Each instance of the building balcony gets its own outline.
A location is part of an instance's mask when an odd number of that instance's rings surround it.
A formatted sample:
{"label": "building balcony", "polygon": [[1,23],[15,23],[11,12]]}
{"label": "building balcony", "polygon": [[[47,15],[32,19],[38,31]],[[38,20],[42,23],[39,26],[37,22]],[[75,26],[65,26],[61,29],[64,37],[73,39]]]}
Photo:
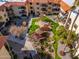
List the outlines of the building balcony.
{"label": "building balcony", "polygon": [[60,4],[54,4],[56,3],[52,4],[52,6],[55,6],[60,7]]}
{"label": "building balcony", "polygon": [[27,17],[27,15],[25,14],[20,15],[23,17]]}
{"label": "building balcony", "polygon": [[60,11],[60,8],[52,8],[52,11]]}
{"label": "building balcony", "polygon": [[47,11],[47,9],[45,8],[41,8],[42,11]]}
{"label": "building balcony", "polygon": [[22,6],[17,9],[24,9],[25,11],[26,7],[24,6]]}
{"label": "building balcony", "polygon": [[41,6],[46,8],[47,7],[49,6],[46,4],[41,4]]}
{"label": "building balcony", "polygon": [[52,6],[52,8],[61,8],[57,6],[56,6]]}
{"label": "building balcony", "polygon": [[23,10],[18,13],[22,14],[26,14],[26,12],[27,11]]}

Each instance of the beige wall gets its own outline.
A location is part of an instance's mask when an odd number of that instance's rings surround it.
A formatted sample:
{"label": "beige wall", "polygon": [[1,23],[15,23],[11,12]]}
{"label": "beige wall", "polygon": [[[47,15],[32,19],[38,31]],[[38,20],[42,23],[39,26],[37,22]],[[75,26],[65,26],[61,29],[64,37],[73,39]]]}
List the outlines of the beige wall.
{"label": "beige wall", "polygon": [[[29,13],[31,11],[30,6],[34,7],[33,8],[33,10],[37,16],[38,12],[37,14],[38,11],[41,15],[41,11],[42,11],[41,9],[42,7],[40,2],[39,5],[35,4],[37,3],[32,3],[32,4],[31,6],[29,2],[28,4],[26,4],[27,13]],[[49,13],[48,10],[49,10],[48,7],[50,7],[51,9],[50,8],[50,13],[51,13],[55,12],[56,11],[52,11],[52,5],[53,3],[50,5],[47,4],[49,3],[45,3],[49,6],[45,8],[47,8],[47,12],[46,10],[45,13],[48,14]],[[39,9],[36,8],[38,7]],[[56,12],[57,13],[57,10]],[[59,13],[59,12],[58,11],[58,13]],[[43,12],[42,12],[42,13],[43,13]]]}
{"label": "beige wall", "polygon": [[[78,29],[73,28],[74,32],[75,30],[78,35],[79,33],[79,15],[75,23],[78,27],[76,28]],[[71,16],[70,17],[72,20],[71,24],[69,29],[71,29],[71,26],[76,16],[76,14],[72,12]]]}

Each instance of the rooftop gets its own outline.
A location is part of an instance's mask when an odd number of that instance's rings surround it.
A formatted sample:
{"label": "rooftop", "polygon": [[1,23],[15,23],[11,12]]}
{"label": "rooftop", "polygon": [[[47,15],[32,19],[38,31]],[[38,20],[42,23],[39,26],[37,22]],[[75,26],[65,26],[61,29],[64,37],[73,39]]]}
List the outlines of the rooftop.
{"label": "rooftop", "polygon": [[38,3],[49,3],[47,2],[55,3],[59,3],[60,0],[26,0],[26,2]]}
{"label": "rooftop", "polygon": [[70,8],[70,6],[63,1],[61,1],[60,5],[61,3],[61,7],[64,11],[68,11]]}
{"label": "rooftop", "polygon": [[[62,0],[26,0],[26,4],[27,6],[27,2],[38,3],[60,3],[61,7],[64,11],[68,11],[70,8],[71,7]],[[8,6],[6,7],[13,6],[25,6],[25,2],[9,2],[5,3],[0,3],[1,7],[3,5],[4,6]]]}
{"label": "rooftop", "polygon": [[0,49],[1,49],[6,41],[7,37],[5,36],[0,36]]}
{"label": "rooftop", "polygon": [[8,7],[13,6],[25,6],[25,2],[5,2],[7,3],[4,4],[2,5]]}

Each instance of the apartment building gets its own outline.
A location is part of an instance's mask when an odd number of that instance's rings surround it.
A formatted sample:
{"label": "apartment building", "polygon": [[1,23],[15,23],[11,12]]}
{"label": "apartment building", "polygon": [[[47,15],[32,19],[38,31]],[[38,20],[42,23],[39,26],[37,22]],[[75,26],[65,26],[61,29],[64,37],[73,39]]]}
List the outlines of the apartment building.
{"label": "apartment building", "polygon": [[39,16],[37,15],[43,14],[50,15],[55,14],[59,14],[60,10],[60,0],[27,0],[26,3],[27,15],[29,14],[33,14]]}
{"label": "apartment building", "polygon": [[[3,5],[6,6],[6,10],[8,14],[8,16],[10,20],[13,20],[16,21],[16,20],[21,19],[19,20],[20,21],[20,20],[26,20],[26,16],[28,16],[26,15],[26,8],[25,8],[25,3],[24,2],[7,2]],[[15,19],[17,19],[15,20]]]}
{"label": "apartment building", "polygon": [[[70,10],[69,10],[74,4],[75,0],[71,1],[73,0],[71,0],[68,2],[67,0],[63,0],[63,3],[66,3],[61,5],[62,10],[63,12],[68,11],[69,11],[68,14],[70,14]],[[70,19],[68,22],[70,26],[69,25],[69,29],[71,29],[71,26],[77,15],[78,14],[79,14],[78,12],[79,8],[79,6],[76,6],[76,9],[71,12]],[[74,31],[77,33],[75,34],[79,34],[79,16],[78,16],[74,25],[73,30]],[[62,8],[63,7],[65,6],[67,8]]]}
{"label": "apartment building", "polygon": [[[79,7],[77,7],[76,10],[73,11],[70,16],[71,20],[71,23],[69,29],[71,29],[72,24],[74,21],[77,15],[78,14],[79,14]],[[75,30],[76,34],[79,34],[79,15],[78,16],[76,20],[74,25],[73,30],[74,32]]]}

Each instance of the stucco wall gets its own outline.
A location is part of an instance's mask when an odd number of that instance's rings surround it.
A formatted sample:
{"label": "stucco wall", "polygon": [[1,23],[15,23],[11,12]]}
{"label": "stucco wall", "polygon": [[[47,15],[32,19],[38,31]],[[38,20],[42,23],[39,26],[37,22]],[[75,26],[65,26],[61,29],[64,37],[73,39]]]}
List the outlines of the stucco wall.
{"label": "stucco wall", "polygon": [[[76,30],[74,28],[72,29],[76,31],[76,33],[79,33],[79,15],[75,23],[76,25],[77,23],[77,27],[78,26]],[[77,14],[72,12],[71,16],[70,17],[72,21],[69,29],[71,29],[71,26]]]}

